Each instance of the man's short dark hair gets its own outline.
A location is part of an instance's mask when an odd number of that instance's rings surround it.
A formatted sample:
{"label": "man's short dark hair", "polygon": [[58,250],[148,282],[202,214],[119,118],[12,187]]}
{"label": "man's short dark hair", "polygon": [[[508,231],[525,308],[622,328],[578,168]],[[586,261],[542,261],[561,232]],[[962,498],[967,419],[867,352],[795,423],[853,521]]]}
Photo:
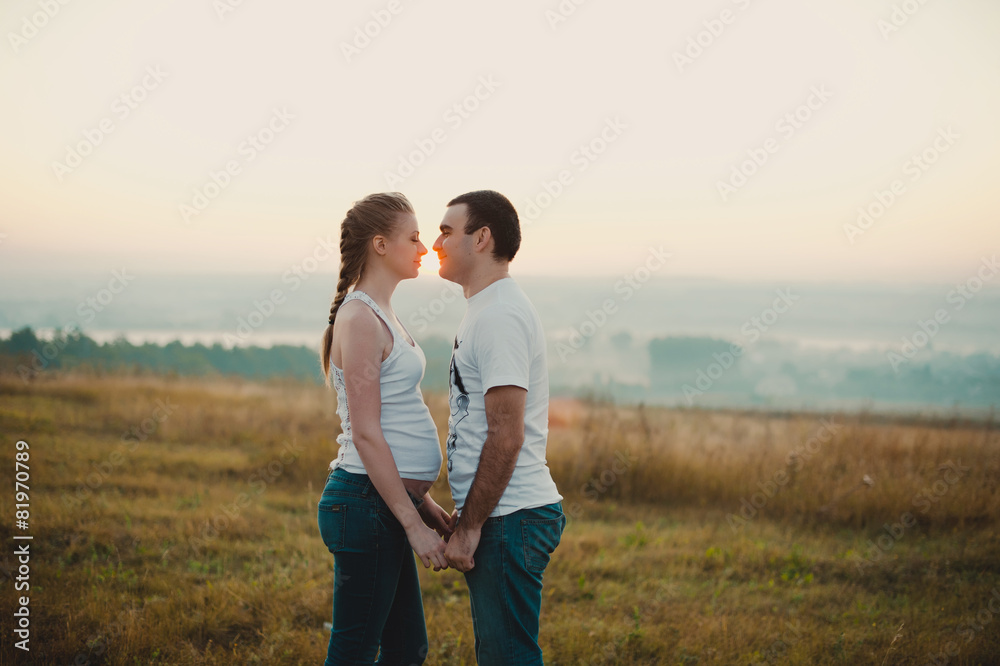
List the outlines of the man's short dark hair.
{"label": "man's short dark hair", "polygon": [[518,216],[513,204],[503,195],[493,190],[480,190],[463,194],[448,202],[447,207],[459,204],[465,204],[467,208],[467,221],[464,232],[470,234],[485,226],[489,228],[495,244],[492,252],[494,259],[511,261],[520,247],[521,235]]}

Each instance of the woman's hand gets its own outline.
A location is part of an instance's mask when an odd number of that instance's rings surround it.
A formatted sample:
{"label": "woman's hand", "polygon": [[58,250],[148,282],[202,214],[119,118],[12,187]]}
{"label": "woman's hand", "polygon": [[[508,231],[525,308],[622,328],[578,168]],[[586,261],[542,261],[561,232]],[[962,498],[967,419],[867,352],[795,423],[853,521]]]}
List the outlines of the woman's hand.
{"label": "woman's hand", "polygon": [[406,531],[407,538],[412,549],[419,557],[425,568],[433,567],[436,572],[449,567],[444,555],[446,544],[434,530],[421,523],[418,523]]}
{"label": "woman's hand", "polygon": [[434,530],[447,542],[453,532],[451,525],[450,515],[431,498],[429,494],[426,494],[423,502],[418,511],[425,525]]}

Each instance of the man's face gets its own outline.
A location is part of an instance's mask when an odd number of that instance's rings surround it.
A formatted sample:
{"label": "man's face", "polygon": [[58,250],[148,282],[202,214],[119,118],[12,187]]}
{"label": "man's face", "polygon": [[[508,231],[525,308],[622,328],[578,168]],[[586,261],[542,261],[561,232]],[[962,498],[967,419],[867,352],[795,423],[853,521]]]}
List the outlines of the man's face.
{"label": "man's face", "polygon": [[440,265],[439,274],[442,278],[464,285],[464,281],[471,272],[475,257],[473,250],[473,235],[464,233],[467,220],[467,204],[457,204],[447,209],[440,225],[440,234],[432,248],[438,255]]}

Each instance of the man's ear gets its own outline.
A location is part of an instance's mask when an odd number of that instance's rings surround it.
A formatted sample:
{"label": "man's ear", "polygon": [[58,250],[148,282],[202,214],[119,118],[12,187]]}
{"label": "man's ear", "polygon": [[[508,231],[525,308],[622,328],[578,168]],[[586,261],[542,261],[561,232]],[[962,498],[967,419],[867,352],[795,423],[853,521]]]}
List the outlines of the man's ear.
{"label": "man's ear", "polygon": [[487,226],[483,226],[474,232],[475,238],[474,246],[476,251],[484,251],[488,249],[492,236],[490,228]]}

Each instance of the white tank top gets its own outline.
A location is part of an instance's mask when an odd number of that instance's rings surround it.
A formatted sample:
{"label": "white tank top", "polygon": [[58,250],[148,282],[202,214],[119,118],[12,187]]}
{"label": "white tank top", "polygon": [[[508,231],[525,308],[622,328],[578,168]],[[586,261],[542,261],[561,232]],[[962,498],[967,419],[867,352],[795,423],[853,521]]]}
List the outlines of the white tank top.
{"label": "white tank top", "polygon": [[[415,340],[413,346],[400,334],[374,301],[366,293],[355,290],[347,295],[342,304],[354,299],[363,300],[392,331],[393,347],[388,357],[382,361],[380,368],[381,411],[380,425],[401,477],[426,481],[435,481],[441,471],[442,457],[437,429],[423,400],[420,385],[426,366],[425,355]],[[336,438],[340,446],[338,457],[329,464],[331,469],[339,468],[351,473],[366,474],[366,470],[352,441],[351,420],[343,371],[331,363],[337,395],[337,412],[341,419],[342,434]]]}

